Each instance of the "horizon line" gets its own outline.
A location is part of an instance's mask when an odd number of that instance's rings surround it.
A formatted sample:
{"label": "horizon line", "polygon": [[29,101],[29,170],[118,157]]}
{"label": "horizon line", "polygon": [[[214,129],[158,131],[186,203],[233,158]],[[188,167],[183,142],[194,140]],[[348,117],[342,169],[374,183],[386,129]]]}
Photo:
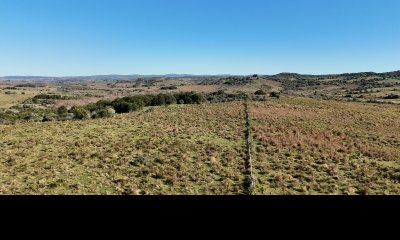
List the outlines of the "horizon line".
{"label": "horizon line", "polygon": [[378,74],[391,73],[400,71],[400,70],[395,70],[393,71],[376,72],[372,71],[351,72],[331,73],[312,73],[286,72],[281,72],[274,74],[261,73],[243,74],[231,74],[227,73],[223,74],[199,74],[179,73],[157,74],[104,74],[82,75],[65,75],[61,76],[41,75],[4,75],[0,76],[0,78],[15,77],[35,77],[40,78],[38,77],[49,78],[70,78],[85,77],[108,76],[166,76],[171,75],[194,76],[246,76],[250,76],[255,74],[263,76],[272,76],[282,74],[288,74],[311,75],[315,76],[332,75],[354,74],[365,73],[373,73]]}

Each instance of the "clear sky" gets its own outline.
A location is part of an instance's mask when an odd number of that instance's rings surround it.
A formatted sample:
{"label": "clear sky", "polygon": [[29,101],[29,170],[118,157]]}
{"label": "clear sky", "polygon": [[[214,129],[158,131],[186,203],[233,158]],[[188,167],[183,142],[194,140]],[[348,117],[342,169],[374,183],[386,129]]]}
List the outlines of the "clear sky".
{"label": "clear sky", "polygon": [[373,71],[379,72],[400,70],[400,1],[395,0],[130,0],[0,0],[0,76],[15,75],[36,75],[59,76],[111,74],[158,74],[177,73],[200,74],[272,74],[283,72],[314,73],[331,73]]}

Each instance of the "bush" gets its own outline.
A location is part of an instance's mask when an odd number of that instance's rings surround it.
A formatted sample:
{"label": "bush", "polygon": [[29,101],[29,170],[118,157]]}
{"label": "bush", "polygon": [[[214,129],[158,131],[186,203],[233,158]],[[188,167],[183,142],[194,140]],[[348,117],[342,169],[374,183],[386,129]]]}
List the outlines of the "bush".
{"label": "bush", "polygon": [[191,92],[193,93],[182,93],[176,94],[174,95],[176,99],[179,104],[200,104],[206,101],[206,100],[202,94],[195,93]]}
{"label": "bush", "polygon": [[58,119],[58,115],[57,115],[53,113],[48,113],[50,114],[47,114],[43,116],[43,120],[41,121],[45,122],[49,122],[54,121]]}
{"label": "bush", "polygon": [[78,120],[82,120],[89,119],[90,117],[90,112],[83,107],[74,107],[69,111],[74,114],[74,119]]}
{"label": "bush", "polygon": [[160,94],[160,95],[155,96],[152,101],[152,104],[150,105],[155,106],[159,106],[166,105],[165,99],[164,95]]}
{"label": "bush", "polygon": [[112,102],[108,100],[101,100],[97,102],[96,105],[101,108],[105,108],[105,107],[113,105],[112,104]]}
{"label": "bush", "polygon": [[272,92],[270,95],[270,97],[278,98],[279,100],[280,96],[280,93],[278,92]]}
{"label": "bush", "polygon": [[32,122],[30,121],[34,122],[38,122],[43,121],[44,117],[43,117],[38,114],[34,112],[29,112],[25,113],[21,113],[19,117],[21,119],[25,121]]}
{"label": "bush", "polygon": [[166,94],[165,96],[164,94],[165,100],[165,104],[168,105],[176,104],[177,102],[177,100],[174,95],[170,94]]}
{"label": "bush", "polygon": [[63,99],[60,95],[56,95],[40,94],[41,95],[36,95],[36,96],[32,98],[32,102],[36,104],[52,104],[57,100]]}
{"label": "bush", "polygon": [[113,106],[116,112],[120,114],[123,113],[129,113],[131,111],[132,107],[131,108],[131,103],[126,102],[122,101],[117,101],[113,103]]}
{"label": "bush", "polygon": [[259,90],[254,93],[256,95],[267,95],[267,93],[266,92],[262,90]]}
{"label": "bush", "polygon": [[15,87],[7,87],[3,88],[3,90],[17,90],[17,88]]}
{"label": "bush", "polygon": [[385,99],[400,99],[400,95],[398,95],[391,93],[393,94],[391,94],[387,96],[383,98]]}
{"label": "bush", "polygon": [[63,98],[59,95],[53,95],[43,94],[39,94],[41,95],[37,95],[32,99],[41,99],[41,100],[45,99],[49,99],[58,100]]}
{"label": "bush", "polygon": [[240,93],[230,94],[223,92],[225,91],[220,90],[220,91],[212,93],[209,93],[205,95],[208,102],[213,103],[229,102],[233,101],[240,101],[244,99],[245,95],[246,94]]}
{"label": "bush", "polygon": [[66,116],[68,113],[68,109],[64,106],[62,106],[58,108],[57,111],[58,115],[62,116]]}
{"label": "bush", "polygon": [[176,86],[164,86],[166,87],[161,87],[160,90],[176,90],[179,88]]}
{"label": "bush", "polygon": [[108,108],[104,108],[96,111],[92,113],[92,118],[94,119],[101,118],[105,118],[114,116],[114,115],[116,112],[113,108],[109,107]]}
{"label": "bush", "polygon": [[27,84],[20,84],[15,86],[15,87],[22,88],[34,88],[38,87],[34,84],[29,83]]}
{"label": "bush", "polygon": [[200,104],[205,102],[206,100],[202,94],[194,93],[192,96],[192,101],[196,104]]}
{"label": "bush", "polygon": [[[105,100],[101,100],[96,103],[80,107],[76,106],[68,110],[66,106],[62,106],[57,109],[22,109],[0,113],[0,122],[4,124],[13,123],[20,121],[33,121],[37,122],[42,121],[69,120],[81,120],[93,118],[101,118],[110,117],[117,113],[127,113],[143,109],[143,107],[169,105],[178,103],[183,104],[200,104],[206,101],[206,99],[203,94],[191,92],[191,93],[166,94],[133,96],[129,97],[120,98],[113,101]],[[60,98],[56,95],[48,95],[44,94],[35,96],[35,100],[42,100],[43,97],[45,101]],[[225,97],[225,93],[218,97]],[[231,95],[236,97],[240,95]]]}

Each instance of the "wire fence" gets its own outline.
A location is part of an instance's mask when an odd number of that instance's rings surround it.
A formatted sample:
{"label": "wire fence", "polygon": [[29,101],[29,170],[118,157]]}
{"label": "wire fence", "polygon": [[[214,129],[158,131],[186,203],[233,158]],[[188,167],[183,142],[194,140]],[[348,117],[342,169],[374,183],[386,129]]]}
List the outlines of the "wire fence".
{"label": "wire fence", "polygon": [[247,174],[246,179],[246,191],[248,195],[253,195],[254,186],[255,184],[255,179],[253,171],[252,147],[252,143],[251,124],[251,119],[249,103],[249,99],[250,98],[246,97],[244,102],[245,114],[245,125],[246,131],[245,129],[246,150],[246,170]]}

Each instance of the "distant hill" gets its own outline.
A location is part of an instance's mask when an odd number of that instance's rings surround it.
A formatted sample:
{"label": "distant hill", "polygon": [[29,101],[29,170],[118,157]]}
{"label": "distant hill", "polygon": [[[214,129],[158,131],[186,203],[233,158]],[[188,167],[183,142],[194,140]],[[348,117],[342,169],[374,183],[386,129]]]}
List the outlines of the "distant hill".
{"label": "distant hill", "polygon": [[[141,75],[137,74],[127,75],[104,75],[82,76],[59,77],[37,76],[10,76],[0,77],[0,80],[40,81],[51,81],[74,80],[132,80],[142,78],[190,78],[213,77],[221,77],[236,76],[227,74],[223,75],[202,75],[180,74],[153,75]],[[386,77],[393,77],[397,78],[400,77],[400,71],[392,71],[394,72],[379,73],[371,72],[349,73],[338,74],[320,75],[305,74],[291,73],[281,73],[274,75],[263,75],[267,77],[282,78],[293,78],[316,77],[345,77],[356,78],[373,76]]]}
{"label": "distant hill", "polygon": [[[181,74],[177,74],[155,75],[142,75],[135,74],[131,75],[104,75],[82,76],[59,77],[36,76],[10,76],[0,77],[0,80],[25,81],[50,81],[71,80],[130,80],[142,78],[179,78],[202,77],[208,77],[211,75],[201,75]],[[230,76],[228,75],[215,75],[218,76]]]}
{"label": "distant hill", "polygon": [[288,73],[283,73],[267,76],[270,77],[274,77],[291,78],[312,77],[350,77],[354,78],[369,77],[373,76],[386,77],[400,77],[400,71],[395,71],[391,72],[379,73],[372,72],[368,72],[350,73],[334,74],[316,75],[308,74]]}

